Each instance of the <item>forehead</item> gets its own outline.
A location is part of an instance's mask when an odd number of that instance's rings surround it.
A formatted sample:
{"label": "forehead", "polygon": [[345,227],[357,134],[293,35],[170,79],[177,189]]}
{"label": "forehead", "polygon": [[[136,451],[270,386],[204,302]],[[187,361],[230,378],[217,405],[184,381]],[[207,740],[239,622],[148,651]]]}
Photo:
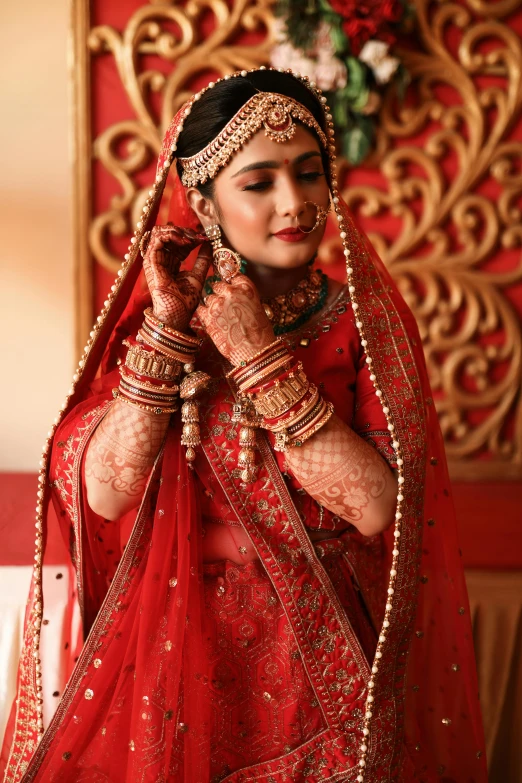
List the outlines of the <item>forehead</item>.
{"label": "forehead", "polygon": [[282,163],[286,160],[292,160],[306,152],[321,152],[321,146],[314,134],[298,123],[296,123],[296,131],[292,139],[286,142],[275,142],[266,136],[264,128],[260,129],[238,152],[234,154],[229,163],[220,173],[231,178],[245,166],[255,162],[268,160]]}

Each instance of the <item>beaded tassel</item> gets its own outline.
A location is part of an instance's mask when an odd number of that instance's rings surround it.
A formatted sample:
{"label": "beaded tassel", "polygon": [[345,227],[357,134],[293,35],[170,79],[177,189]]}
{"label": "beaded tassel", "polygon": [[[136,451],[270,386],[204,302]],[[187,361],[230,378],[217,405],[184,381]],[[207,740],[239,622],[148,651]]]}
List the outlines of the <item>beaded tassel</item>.
{"label": "beaded tassel", "polygon": [[257,475],[256,457],[255,453],[256,445],[256,429],[258,426],[258,416],[250,403],[246,402],[235,403],[233,407],[232,422],[240,424],[239,441],[240,449],[238,457],[238,467],[241,471],[241,478],[243,482],[248,483],[254,481]]}
{"label": "beaded tassel", "polygon": [[195,448],[201,444],[199,420],[199,404],[195,401],[186,401],[182,404],[181,413],[181,417],[183,425],[181,440],[181,445],[186,446],[186,458],[190,465],[195,459],[196,455]]}
{"label": "beaded tassel", "polygon": [[180,384],[180,397],[184,400],[181,410],[181,417],[183,425],[181,440],[181,445],[186,446],[186,458],[191,468],[196,456],[196,449],[201,443],[199,420],[199,402],[195,399],[208,390],[211,382],[211,377],[207,374],[200,371],[189,373]]}

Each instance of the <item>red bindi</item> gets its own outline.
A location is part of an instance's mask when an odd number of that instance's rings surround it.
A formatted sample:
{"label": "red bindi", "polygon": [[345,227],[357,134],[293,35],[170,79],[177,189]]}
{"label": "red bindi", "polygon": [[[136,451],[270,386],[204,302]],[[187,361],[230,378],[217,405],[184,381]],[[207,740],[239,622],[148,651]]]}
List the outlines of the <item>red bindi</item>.
{"label": "red bindi", "polygon": [[284,164],[287,165],[289,164],[289,160],[288,159],[284,159]]}

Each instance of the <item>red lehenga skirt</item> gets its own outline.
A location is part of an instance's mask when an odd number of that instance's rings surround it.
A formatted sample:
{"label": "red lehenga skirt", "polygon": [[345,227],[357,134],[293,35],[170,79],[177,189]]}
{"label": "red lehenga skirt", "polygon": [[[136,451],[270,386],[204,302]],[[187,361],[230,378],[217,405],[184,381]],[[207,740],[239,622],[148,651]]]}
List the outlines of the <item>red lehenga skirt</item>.
{"label": "red lehenga skirt", "polygon": [[[236,770],[281,756],[302,745],[326,728],[326,723],[301,659],[302,655],[282,605],[263,566],[258,559],[243,566],[227,560],[204,565],[205,639],[209,676],[206,686],[210,708],[210,782],[216,783]],[[319,545],[320,556],[353,626],[370,660],[375,648],[375,635],[352,580],[349,567],[343,555],[345,547],[341,538]],[[191,761],[184,758],[183,731],[185,727],[183,701],[180,697],[175,746],[171,768],[172,780],[184,780],[184,764]],[[312,593],[308,600],[315,601]]]}

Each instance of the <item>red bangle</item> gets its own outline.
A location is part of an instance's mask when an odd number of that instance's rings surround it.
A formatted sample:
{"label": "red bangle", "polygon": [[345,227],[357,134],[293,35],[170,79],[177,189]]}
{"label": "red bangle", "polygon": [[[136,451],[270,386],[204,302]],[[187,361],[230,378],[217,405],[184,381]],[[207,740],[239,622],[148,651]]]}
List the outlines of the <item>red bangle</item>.
{"label": "red bangle", "polygon": [[176,380],[168,381],[155,378],[147,375],[139,374],[134,370],[123,364],[120,370],[120,375],[129,377],[148,384],[158,387],[164,387],[166,390],[177,386]]}
{"label": "red bangle", "polygon": [[281,374],[261,385],[252,389],[249,389],[246,393],[248,397],[249,397],[262,391],[266,391],[273,387],[277,383],[281,382],[297,371],[302,370],[302,362],[297,362],[287,370]]}

